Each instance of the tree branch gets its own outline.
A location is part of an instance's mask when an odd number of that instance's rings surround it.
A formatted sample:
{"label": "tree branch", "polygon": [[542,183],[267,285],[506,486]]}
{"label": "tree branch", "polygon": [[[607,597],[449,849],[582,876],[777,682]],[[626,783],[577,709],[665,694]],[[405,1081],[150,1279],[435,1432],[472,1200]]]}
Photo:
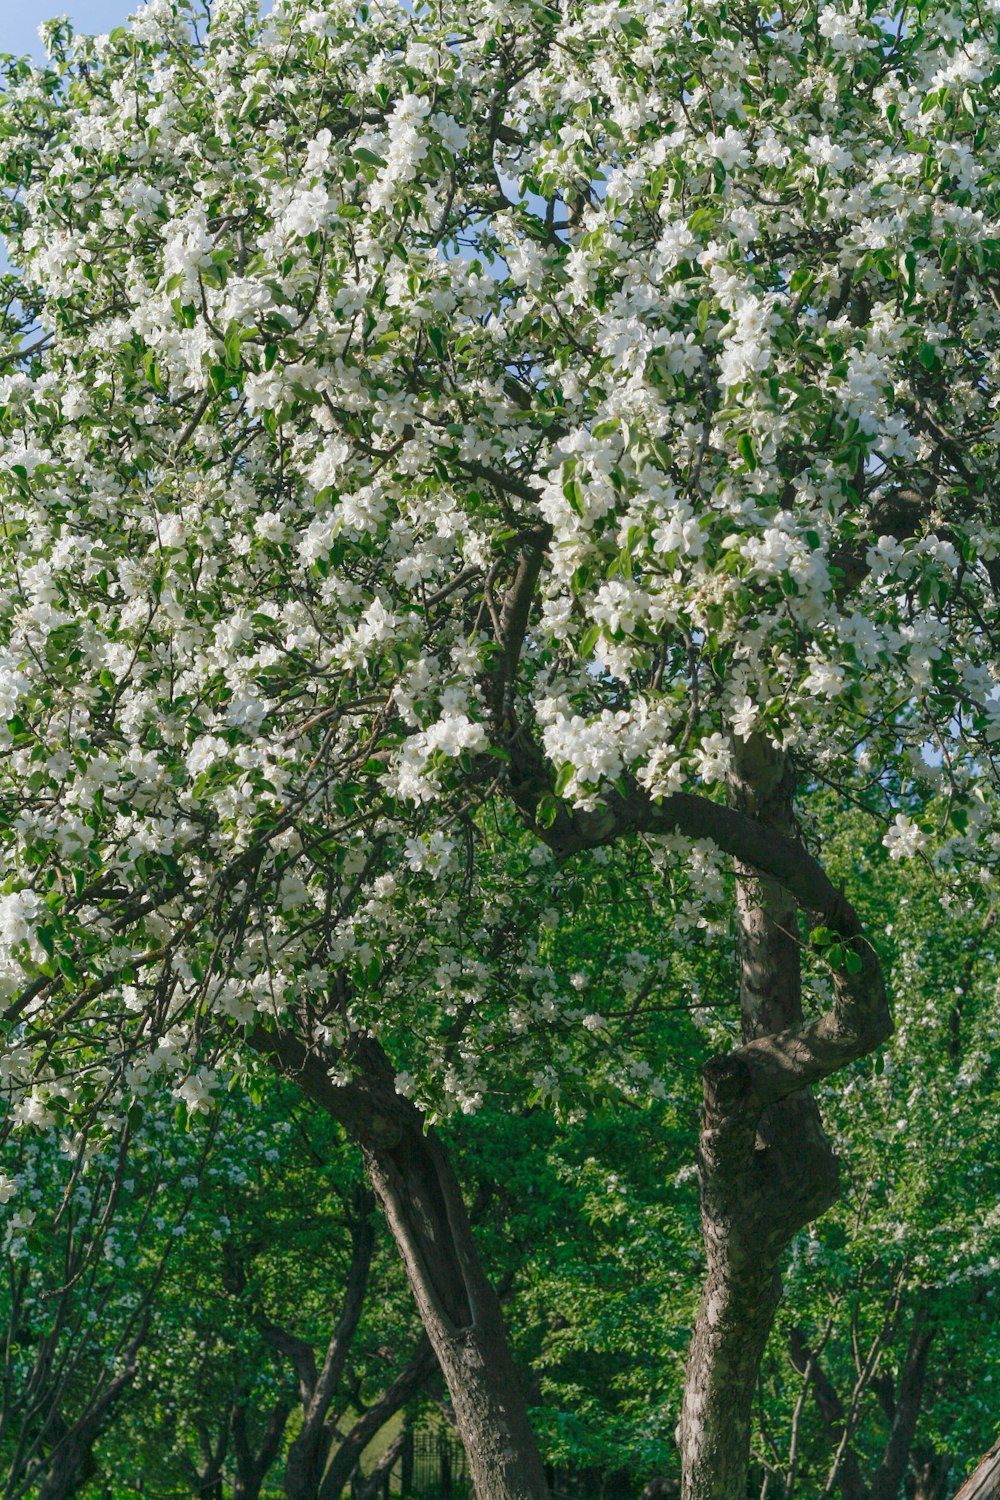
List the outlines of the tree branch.
{"label": "tree branch", "polygon": [[870,1500],[894,1500],[899,1492],[906,1470],[922,1403],[928,1356],[933,1338],[933,1330],[927,1327],[922,1307],[917,1306],[913,1318],[907,1352],[900,1378],[888,1441],[871,1486]]}
{"label": "tree branch", "polygon": [[843,1405],[835,1388],[820,1364],[815,1352],[808,1348],[802,1328],[796,1326],[791,1329],[789,1338],[792,1363],[799,1373],[811,1381],[816,1404],[830,1443],[839,1456],[839,1463],[836,1467],[836,1475],[844,1500],[868,1500],[857,1456],[850,1444]]}

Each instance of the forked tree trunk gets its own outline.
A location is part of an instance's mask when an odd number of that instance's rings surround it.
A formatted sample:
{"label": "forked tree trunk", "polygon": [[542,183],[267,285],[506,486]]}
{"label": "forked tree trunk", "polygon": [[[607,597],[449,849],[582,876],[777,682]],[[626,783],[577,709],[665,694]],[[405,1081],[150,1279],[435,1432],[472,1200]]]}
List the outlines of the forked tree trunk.
{"label": "forked tree trunk", "polygon": [[[780,1263],[785,1248],[798,1228],[824,1210],[838,1195],[837,1163],[823,1134],[810,1086],[872,1050],[892,1032],[879,962],[851,905],[795,835],[792,811],[794,783],[789,762],[759,734],[739,742],[728,808],[700,794],[680,793],[655,798],[628,778],[605,791],[598,809],[577,809],[560,799],[556,768],[531,730],[530,715],[516,715],[516,671],[536,600],[552,528],[541,527],[524,541],[499,613],[492,611],[499,652],[483,682],[496,742],[509,758],[508,788],[526,824],[562,858],[637,833],[708,838],[734,858],[741,887],[739,918],[744,1046],[706,1068],[700,1152],[700,1180],[708,1275],[694,1333],[680,1427],[685,1500],[745,1500],[749,1414],[760,1357],[780,1291]],[[796,936],[797,905],[829,927],[845,960],[845,972],[834,974],[834,1003],[823,1016],[803,1021]]]}
{"label": "forked tree trunk", "polygon": [[[341,1444],[332,1454],[318,1494],[318,1500],[337,1500],[356,1473],[365,1449],[379,1431],[404,1407],[429,1379],[437,1362],[425,1333],[411,1358],[392,1382],[372,1404],[345,1435]],[[370,1478],[376,1487],[388,1473],[396,1456],[407,1447],[408,1424],[399,1435],[398,1446],[393,1443],[383,1456],[379,1467]]]}
{"label": "forked tree trunk", "polygon": [[232,1500],[258,1500],[265,1476],[278,1458],[292,1403],[280,1397],[273,1405],[264,1431],[256,1448],[251,1443],[248,1427],[247,1398],[242,1397],[234,1405],[231,1420],[235,1465]]}
{"label": "forked tree trunk", "polygon": [[507,1341],[498,1298],[483,1269],[460,1188],[444,1144],[433,1130],[425,1130],[424,1116],[394,1089],[394,1070],[377,1042],[358,1038],[352,1052],[353,1080],[336,1086],[329,1077],[329,1064],[290,1033],[258,1030],[251,1038],[251,1044],[345,1127],[362,1150],[370,1180],[401,1254],[426,1331],[448,1387],[478,1500],[547,1500],[544,1472]]}
{"label": "forked tree trunk", "polygon": [[[838,1195],[838,1162],[826,1139],[809,1087],[820,1054],[813,1041],[860,1055],[888,1033],[888,1016],[876,962],[866,953],[856,996],[841,979],[841,1007],[825,1019],[828,1028],[804,1032],[797,902],[784,885],[737,860],[741,1024],[744,1048],[712,1059],[705,1067],[699,1162],[702,1224],[708,1271],[692,1338],[679,1431],[683,1476],[682,1500],[745,1500],[753,1399],[761,1361],[781,1294],[781,1263],[794,1234],[833,1203]],[[792,837],[794,781],[788,760],[758,736],[738,746],[729,802],[736,811],[787,837]],[[819,1065],[836,1061],[835,1048]],[[847,931],[861,932],[854,918]]]}

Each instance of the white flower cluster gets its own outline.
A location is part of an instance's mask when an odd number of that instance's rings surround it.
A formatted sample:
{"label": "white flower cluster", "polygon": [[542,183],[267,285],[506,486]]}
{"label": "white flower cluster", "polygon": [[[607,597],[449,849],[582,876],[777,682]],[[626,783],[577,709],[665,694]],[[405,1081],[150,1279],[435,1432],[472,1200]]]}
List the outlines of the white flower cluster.
{"label": "white flower cluster", "polygon": [[[0,898],[0,990],[37,985],[27,1021],[47,1023],[60,993],[86,994],[109,1099],[164,1078],[194,1113],[210,1107],[225,1051],[257,1014],[312,1016],[331,1050],[359,1030],[427,1035],[428,1069],[411,1061],[414,1094],[474,1108],[493,1064],[436,1049],[439,1019],[470,1015],[467,1036],[531,1038],[566,1018],[570,985],[522,974],[524,996],[491,981],[495,935],[551,867],[526,863],[510,881],[480,869],[487,798],[537,804],[540,821],[626,797],[724,799],[741,757],[763,742],[794,754],[800,775],[883,800],[888,856],[901,861],[930,847],[935,799],[946,786],[958,816],[946,856],[990,873],[1000,854],[980,797],[1000,730],[994,641],[1000,530],[987,505],[998,426],[1000,134],[980,13],[929,0],[920,25],[890,36],[857,0],[826,2],[802,32],[769,21],[762,54],[675,5],[581,6],[541,19],[493,0],[455,0],[445,14],[375,12],[359,27],[348,4],[218,6],[203,35],[172,5],[152,0],[128,32],[78,47],[20,81],[0,135],[9,253],[27,292],[3,313],[10,366],[0,379],[0,769],[5,892]],[[699,942],[718,919],[719,868],[703,849],[664,843],[655,855],[685,871],[667,925],[673,942]],[[76,1105],[33,1041],[18,1036],[2,1063],[21,1120],[43,1122]],[[547,1051],[521,1070],[554,1098],[574,1061]],[[590,994],[572,1027],[603,1041],[614,1008]],[[665,77],[703,80],[680,98]],[[497,74],[496,26],[511,56]]]}

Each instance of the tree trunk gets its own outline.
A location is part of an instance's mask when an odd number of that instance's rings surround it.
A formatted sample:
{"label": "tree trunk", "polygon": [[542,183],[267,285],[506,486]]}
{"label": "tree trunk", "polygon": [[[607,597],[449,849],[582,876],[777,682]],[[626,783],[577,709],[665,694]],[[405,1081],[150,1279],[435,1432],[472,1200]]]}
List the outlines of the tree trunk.
{"label": "tree trunk", "polygon": [[[817,1108],[807,1087],[768,1102],[742,1052],[712,1058],[705,1068],[699,1156],[701,1216],[708,1269],[689,1354],[679,1435],[683,1471],[682,1500],[746,1500],[752,1405],[762,1358],[781,1294],[780,1266],[788,1244],[801,1227],[829,1207],[838,1195],[838,1164],[823,1133]],[[803,1023],[797,906],[785,887],[737,861],[737,925],[739,944],[741,1026],[744,1045],[783,1037]],[[788,761],[759,736],[738,748],[729,797],[736,810],[787,836],[792,835],[794,781]]]}
{"label": "tree trunk", "polygon": [[837,1188],[836,1161],[821,1134],[812,1097],[791,1099],[771,1108],[754,1133],[750,1109],[734,1107],[733,1093],[742,1090],[743,1078],[720,1058],[707,1067],[700,1158],[702,1182],[702,1219],[708,1271],[696,1319],[688,1361],[680,1429],[683,1500],[746,1500],[752,1406],[761,1361],[781,1295],[780,1262],[795,1232],[834,1202]]}
{"label": "tree trunk", "polygon": [[1000,1500],[1000,1440],[998,1440],[983,1458],[973,1473],[966,1481],[956,1495],[953,1500]]}
{"label": "tree trunk", "polygon": [[507,1341],[499,1301],[483,1269],[458,1181],[443,1143],[413,1104],[395,1092],[393,1068],[378,1043],[368,1037],[355,1039],[349,1060],[355,1072],[349,1084],[333,1084],[327,1061],[292,1034],[257,1029],[250,1042],[344,1126],[361,1147],[369,1177],[402,1257],[423,1323],[449,1389],[457,1425],[465,1447],[477,1500],[547,1500],[544,1472]]}
{"label": "tree trunk", "polygon": [[905,1487],[906,1500],[948,1500],[948,1481],[952,1464],[951,1453],[937,1451],[931,1443],[922,1443],[914,1446],[911,1456],[911,1473]]}
{"label": "tree trunk", "polygon": [[248,1429],[246,1399],[238,1398],[232,1411],[231,1426],[234,1448],[235,1470],[233,1488],[233,1500],[258,1500],[263,1480],[277,1458],[292,1404],[281,1397],[274,1403],[264,1432],[256,1452],[251,1447]]}
{"label": "tree trunk", "polygon": [[779,1273],[766,1261],[757,1268],[750,1263],[737,1273],[728,1245],[722,1254],[714,1255],[705,1281],[689,1353],[682,1420],[682,1454],[685,1496],[745,1497],[751,1422],[751,1410],[757,1375],[781,1291]]}
{"label": "tree trunk", "polygon": [[456,1422],[465,1446],[477,1500],[534,1500],[547,1494],[544,1474],[512,1360],[498,1299],[481,1266],[457,1180],[439,1137],[421,1128],[391,1148],[374,1143],[364,1150],[370,1178],[404,1258],[421,1316],[451,1395]]}
{"label": "tree trunk", "polygon": [[96,1465],[93,1459],[92,1446],[97,1434],[93,1432],[85,1433],[74,1429],[60,1442],[53,1455],[48,1471],[38,1489],[38,1500],[70,1500],[96,1471]]}
{"label": "tree trunk", "polygon": [[[702,1217],[709,1275],[696,1321],[678,1437],[682,1455],[684,1500],[745,1500],[750,1409],[760,1356],[780,1293],[780,1261],[796,1230],[830,1205],[838,1194],[837,1162],[822,1131],[810,1085],[872,1051],[892,1030],[880,964],[853,908],[794,833],[792,764],[761,735],[737,736],[728,808],[700,794],[678,793],[655,799],[629,779],[605,791],[598,809],[576,809],[559,799],[556,769],[524,722],[509,733],[514,679],[551,533],[541,529],[525,544],[495,627],[502,657],[484,684],[497,740],[509,754],[508,788],[524,820],[560,857],[612,843],[625,834],[643,833],[708,838],[737,861],[743,1046],[731,1055],[711,1060],[705,1071],[699,1157]],[[832,974],[834,1002],[824,1014],[805,1021],[801,1006],[797,922],[798,907],[827,927],[842,962]]]}

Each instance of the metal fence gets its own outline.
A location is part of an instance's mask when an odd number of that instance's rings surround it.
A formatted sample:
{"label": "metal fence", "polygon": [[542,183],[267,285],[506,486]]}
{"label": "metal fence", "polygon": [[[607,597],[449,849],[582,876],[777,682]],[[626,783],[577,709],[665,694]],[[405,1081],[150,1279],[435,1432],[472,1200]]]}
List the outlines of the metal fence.
{"label": "metal fence", "polygon": [[[403,1434],[398,1453],[377,1477],[378,1488],[372,1493],[355,1492],[354,1500],[430,1500],[475,1500],[464,1449],[453,1433],[441,1428],[436,1430],[408,1430]],[[634,1500],[635,1487],[630,1475],[602,1470],[575,1469],[546,1465],[546,1477],[553,1500]]]}
{"label": "metal fence", "polygon": [[466,1455],[461,1443],[445,1431],[435,1432],[420,1432],[412,1434],[412,1441],[401,1453],[399,1463],[400,1495],[412,1495],[421,1500],[466,1500],[471,1490]]}
{"label": "metal fence", "polygon": [[351,1500],[422,1500],[474,1500],[464,1447],[446,1428],[416,1431],[408,1427],[398,1436],[383,1461],[368,1477],[356,1472],[351,1487]]}

